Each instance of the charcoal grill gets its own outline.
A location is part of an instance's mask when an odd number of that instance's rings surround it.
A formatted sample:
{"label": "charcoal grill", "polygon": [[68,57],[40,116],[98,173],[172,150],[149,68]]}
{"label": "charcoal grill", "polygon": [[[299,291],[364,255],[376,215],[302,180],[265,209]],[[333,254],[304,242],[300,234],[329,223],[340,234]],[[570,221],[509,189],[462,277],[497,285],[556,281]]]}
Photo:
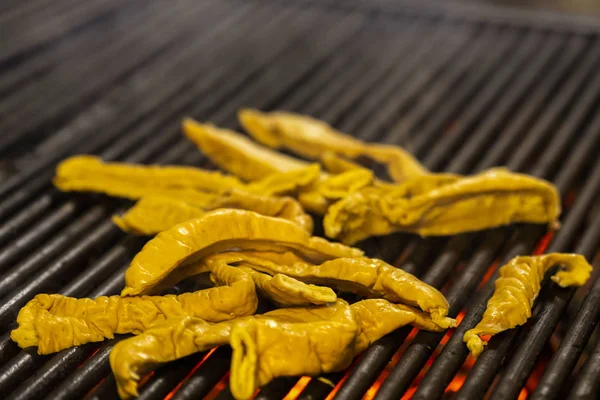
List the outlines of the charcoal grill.
{"label": "charcoal grill", "polygon": [[[600,387],[600,334],[594,332],[600,312],[600,279],[576,291],[545,283],[534,309],[534,316],[525,326],[496,336],[476,363],[469,358],[461,337],[482,315],[500,264],[517,255],[555,251],[582,253],[598,267],[600,239],[600,112],[600,25],[596,19],[456,3],[379,0],[277,2],[268,0],[93,1],[5,0],[0,6],[0,152],[2,159],[0,197],[0,399],[117,399],[107,357],[115,340],[68,349],[49,356],[37,355],[35,349],[21,350],[8,339],[18,309],[39,292],[55,292],[78,297],[117,294],[124,285],[123,271],[144,240],[123,235],[110,221],[110,216],[129,205],[100,196],[65,196],[51,186],[54,164],[70,154],[93,153],[109,160],[212,166],[180,135],[179,120],[186,115],[236,129],[235,112],[241,106],[289,110],[313,115],[366,140],[403,145],[433,170],[468,174],[499,165],[554,181],[563,198],[562,229],[552,234],[537,226],[522,225],[447,238],[426,239],[400,234],[366,241],[363,246],[369,255],[387,260],[441,289],[450,302],[450,314],[462,321],[457,329],[443,334],[401,329],[377,341],[345,371],[315,378],[279,378],[260,390],[256,399],[435,399],[445,397],[463,399],[505,399],[598,398]],[[141,399],[232,399],[227,383],[230,349],[222,347],[168,364],[145,377],[139,393]]]}

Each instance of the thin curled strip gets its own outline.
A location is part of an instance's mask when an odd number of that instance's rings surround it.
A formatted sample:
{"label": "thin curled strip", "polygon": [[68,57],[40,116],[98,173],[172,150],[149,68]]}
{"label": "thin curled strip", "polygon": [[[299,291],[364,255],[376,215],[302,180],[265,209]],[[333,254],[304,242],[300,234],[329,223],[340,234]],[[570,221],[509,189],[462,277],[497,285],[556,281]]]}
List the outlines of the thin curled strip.
{"label": "thin curled strip", "polygon": [[338,298],[332,289],[327,287],[308,284],[282,274],[277,274],[273,276],[258,272],[250,268],[246,267],[242,265],[237,266],[251,276],[260,292],[261,292],[281,307],[316,305],[320,305],[334,302]]}
{"label": "thin curled strip", "polygon": [[[280,274],[293,278],[306,283],[332,287],[342,291],[354,293],[369,298],[382,298],[394,303],[402,303],[417,307],[431,315],[431,319],[442,328],[454,327],[457,321],[447,317],[449,306],[447,300],[439,291],[410,274],[392,266],[380,260],[363,257],[341,258],[330,260],[318,265],[310,263],[291,252],[280,253],[269,251],[243,251],[241,252],[226,252],[212,255],[206,258],[204,262],[218,261],[231,265],[242,265],[273,276]],[[197,270],[202,270],[203,264],[199,263],[181,271],[180,279],[197,274]]]}
{"label": "thin curled strip", "polygon": [[531,315],[531,309],[540,290],[540,286],[545,274],[549,269],[558,264],[565,268],[558,271],[550,278],[561,287],[582,286],[589,278],[592,268],[583,256],[576,254],[553,253],[540,256],[522,256],[514,258],[499,270],[500,277],[496,280],[494,293],[488,302],[482,320],[472,329],[466,332],[463,339],[470,351],[473,357],[478,357],[487,343],[480,337],[487,335],[493,335],[525,323]]}
{"label": "thin curled strip", "polygon": [[251,136],[259,142],[274,149],[287,149],[301,156],[318,161],[326,150],[352,159],[364,156],[386,165],[390,176],[398,183],[414,177],[426,174],[427,170],[411,155],[403,149],[397,146],[365,143],[349,135],[339,132],[323,121],[317,120],[310,117],[281,111],[277,112],[264,113],[257,110],[243,109],[238,114],[239,122]]}
{"label": "thin curled strip", "polygon": [[246,181],[253,181],[265,178],[275,173],[287,172],[307,167],[309,163],[270,150],[254,143],[246,137],[229,130],[219,128],[209,123],[203,124],[188,118],[183,121],[183,130],[186,136],[208,157],[219,167]]}
{"label": "thin curled strip", "polygon": [[324,220],[326,235],[351,245],[370,236],[383,235],[399,231],[416,233],[423,236],[442,235],[449,235],[485,229],[517,222],[534,223],[546,223],[553,227],[557,227],[557,219],[560,213],[560,200],[556,188],[548,182],[524,175],[512,173],[504,169],[499,168],[469,177],[463,177],[449,174],[431,175],[411,180],[399,185],[377,184],[348,195],[329,208]]}
{"label": "thin curled strip", "polygon": [[423,282],[414,276],[400,269],[393,267],[381,260],[363,257],[339,258],[315,265],[304,262],[296,262],[291,266],[282,263],[274,262],[266,263],[259,258],[246,258],[244,261],[252,264],[254,268],[270,274],[280,273],[308,283],[334,287],[340,290],[355,293],[368,298],[382,298],[394,303],[401,303],[418,307],[431,315],[431,319],[442,328],[455,327],[456,321],[446,317],[449,307],[447,300],[438,290]]}
{"label": "thin curled strip", "polygon": [[233,190],[228,192],[215,195],[214,200],[203,207],[197,207],[185,201],[180,200],[174,197],[145,197],[141,199],[123,215],[113,217],[113,221],[121,229],[126,232],[150,236],[169,229],[181,223],[204,216],[206,212],[222,208],[241,209],[256,212],[263,215],[286,219],[297,224],[308,233],[312,233],[313,223],[311,216],[305,213],[301,205],[294,199],[290,197],[266,197],[238,190]]}
{"label": "thin curled strip", "polygon": [[221,209],[204,214],[203,217],[185,222],[160,233],[148,242],[139,253],[135,256],[125,274],[126,286],[121,295],[136,295],[150,292],[178,267],[196,263],[208,255],[232,249],[242,249],[281,248],[298,251],[308,258],[322,261],[339,257],[362,255],[362,251],[336,243],[332,243],[318,237],[311,237],[306,231],[296,224],[283,219],[268,217],[250,211],[227,209]]}
{"label": "thin curled strip", "polygon": [[[370,184],[373,180],[372,172],[363,168],[355,168],[333,176],[321,170],[317,165],[304,162],[256,144],[243,135],[229,130],[217,128],[210,124],[202,124],[187,118],[183,124],[184,133],[209,158],[221,168],[249,182],[246,188],[248,191],[274,195],[287,194],[296,196],[304,208],[323,216],[332,202]],[[294,186],[289,184],[295,182]]]}

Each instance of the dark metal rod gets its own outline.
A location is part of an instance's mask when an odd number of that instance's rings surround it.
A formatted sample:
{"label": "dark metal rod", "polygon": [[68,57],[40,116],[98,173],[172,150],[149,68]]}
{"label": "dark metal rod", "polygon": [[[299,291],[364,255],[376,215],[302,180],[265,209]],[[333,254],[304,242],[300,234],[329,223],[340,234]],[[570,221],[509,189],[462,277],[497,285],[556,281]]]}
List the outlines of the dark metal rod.
{"label": "dark metal rod", "polygon": [[584,400],[597,398],[600,388],[600,381],[597,376],[600,376],[600,340],[598,340],[592,349],[578,376],[568,397],[569,400]]}
{"label": "dark metal rod", "polygon": [[[81,137],[81,130],[94,130],[102,126],[102,130],[94,137],[77,148],[84,153],[93,152],[99,147],[109,143],[111,138],[115,138],[142,116],[138,115],[133,118],[122,116],[112,125],[114,129],[110,130],[101,122],[106,116],[106,112],[93,115],[92,121],[85,118],[81,127],[77,123],[66,131],[67,138],[40,146],[39,154],[58,154],[58,157],[54,157],[49,160],[45,156],[40,157],[45,161],[40,164],[36,163],[31,173],[41,170],[46,170],[40,177],[23,184],[29,178],[30,172],[19,174],[18,179],[7,181],[0,191],[12,194],[0,204],[0,215],[7,216],[17,207],[22,207],[23,202],[32,197],[48,184],[49,179],[52,175],[47,166],[63,157],[64,152],[56,150],[62,146],[69,136]],[[149,123],[154,120],[154,125],[171,115],[192,101],[201,89],[211,85],[215,82],[209,73],[205,80],[189,83],[184,81],[179,84],[177,76],[187,76],[179,70],[186,67],[191,61],[184,58],[175,64],[172,90],[167,92],[166,96],[172,96],[179,92],[179,96],[174,100],[161,108],[161,113],[144,122]],[[116,142],[101,155],[108,159],[123,153],[138,142],[145,139],[145,135],[152,133],[147,131],[134,134],[126,135]],[[136,107],[147,112],[159,106],[167,97],[160,96],[164,90],[154,91],[150,85],[148,92],[141,90],[142,94],[149,100],[140,101]],[[146,82],[152,82],[156,73],[161,75],[167,71],[161,72],[151,68],[133,76],[131,84],[139,89],[146,88]],[[123,97],[132,91],[127,85],[114,91],[107,99]],[[28,211],[22,211],[19,216],[25,224],[31,220],[20,215]],[[224,25],[216,25],[215,32],[224,29]],[[210,56],[212,52],[206,52],[205,56]],[[180,89],[187,86],[189,91]],[[42,200],[37,199],[34,205]],[[93,140],[97,138],[102,140]]]}
{"label": "dark metal rod", "polygon": [[[466,113],[458,118],[460,122],[452,127],[438,144],[447,144],[451,135],[462,136],[459,132],[471,129],[476,129],[487,134],[476,135],[470,142],[472,146],[469,151],[461,152],[460,157],[454,157],[443,171],[454,173],[459,173],[471,168],[477,157],[486,156],[487,151],[475,151],[475,149],[488,149],[486,145],[496,132],[495,127],[501,125],[504,120],[511,118],[516,106],[522,102],[530,102],[530,88],[537,86],[538,77],[543,76],[549,61],[555,57],[558,50],[563,48],[570,49],[572,54],[571,43],[564,43],[556,37],[552,37],[548,43],[544,43],[538,54],[528,67],[522,73],[518,73],[513,82],[505,87],[503,96],[489,95],[491,84],[486,87],[487,99],[478,99],[473,106],[468,108]],[[474,128],[474,122],[477,118],[477,109],[484,109],[486,102],[488,108],[486,118]],[[493,97],[494,105],[490,106]],[[511,90],[516,87],[520,90]],[[563,58],[561,53],[559,58]]]}
{"label": "dark metal rod", "polygon": [[36,252],[22,262],[16,265],[5,273],[0,277],[0,292],[5,294],[0,301],[9,298],[11,292],[25,281],[33,276],[38,270],[47,265],[48,261],[54,258],[63,252],[72,245],[74,241],[83,236],[89,231],[97,227],[100,223],[107,215],[108,209],[102,206],[97,206],[77,220],[58,234]]}
{"label": "dark metal rod", "polygon": [[[481,45],[479,40],[473,45],[473,49],[465,49],[466,44],[475,31],[464,27],[458,27],[456,32],[452,31],[448,32],[448,25],[440,21],[440,30],[434,32],[427,46],[423,46],[410,57],[415,63],[404,63],[393,72],[389,84],[371,97],[367,99],[367,104],[360,113],[356,113],[348,123],[358,123],[358,130],[364,134],[367,141],[373,141],[381,138],[380,132],[390,127],[391,131],[383,135],[389,143],[400,144],[402,140],[402,135],[397,135],[396,126],[389,127],[391,121],[406,109],[425,100],[419,94],[426,90],[430,93],[426,100],[432,100],[436,92],[424,88],[435,82],[437,77],[441,77],[443,69],[450,65],[450,70],[443,74],[445,82],[453,82],[456,75],[451,72],[460,72],[462,67],[466,67],[471,56],[477,53]],[[436,37],[436,33],[441,34],[441,38]],[[421,68],[426,64],[428,68]]]}
{"label": "dark metal rod", "polygon": [[[584,63],[582,56],[588,53],[583,51],[586,48],[584,40],[579,37],[575,37],[568,42],[563,53],[550,70],[545,73],[540,83],[528,93],[527,101],[523,105],[519,107],[519,111],[513,116],[506,127],[502,129],[500,133],[494,135],[496,139],[493,144],[474,168],[474,172],[478,172],[497,165],[504,160],[521,136],[525,130],[545,104],[546,99],[551,99],[552,90],[558,90],[562,79],[575,69],[576,62]],[[538,127],[542,133],[544,131],[544,127]],[[565,82],[563,86],[570,86],[570,83]]]}
{"label": "dark metal rod", "polygon": [[[110,157],[117,157],[126,149],[132,145],[146,137],[152,135],[153,129],[139,129],[126,137],[126,140],[112,146],[105,151],[104,155],[110,159]],[[177,131],[173,130],[166,132],[159,137],[155,137],[151,146],[146,146],[127,158],[130,161],[145,161],[150,154],[163,148],[164,139],[170,140],[170,137],[177,135]],[[74,210],[71,210],[75,207],[71,201],[63,207],[70,207],[69,210],[61,210],[60,216],[62,220],[68,220],[73,214]],[[28,242],[39,247],[39,239],[45,231],[40,232],[40,226],[37,226],[34,230],[32,237]],[[40,198],[37,202],[47,203],[50,200],[46,200],[46,196]],[[150,121],[152,123],[144,125],[146,127],[154,128],[154,124]],[[14,252],[12,244],[7,249]],[[29,208],[22,212],[27,213]],[[50,224],[51,227],[57,224]]]}
{"label": "dark metal rod", "polygon": [[[65,214],[76,215],[78,211],[82,209],[82,204],[78,202],[63,203],[63,205],[46,216],[36,228],[36,229],[25,232],[16,240],[11,243],[0,253],[0,271],[4,272],[12,265],[28,253],[33,243],[38,246],[43,238],[47,237],[53,232],[65,225],[67,221],[61,216]],[[0,276],[0,294],[2,291],[2,282],[5,278]],[[44,205],[50,200],[42,201]]]}
{"label": "dark metal rod", "polygon": [[[62,77],[65,87],[71,87],[72,84],[85,75],[85,73],[93,69],[95,62],[101,67],[106,56],[119,55],[121,50],[126,49],[131,50],[131,39],[138,39],[144,35],[150,35],[151,31],[152,23],[166,23],[185,7],[184,0],[179,0],[173,3],[173,10],[168,10],[164,13],[160,13],[158,5],[154,5],[155,12],[151,13],[147,18],[150,21],[137,21],[134,16],[133,27],[131,30],[131,37],[126,40],[113,41],[99,51],[90,54],[88,58],[82,61],[81,68],[77,72],[65,77],[63,70],[59,69],[52,71],[41,79],[30,83],[24,87],[18,92],[4,99],[0,105],[1,112],[12,112],[19,108],[22,114],[28,110],[26,103],[29,98],[32,107],[43,100],[40,98],[33,98],[33,94],[36,87],[47,89],[53,88],[52,80]],[[164,40],[168,40],[174,35],[178,33],[178,27],[173,25],[166,33]],[[160,48],[162,38],[152,38],[143,46],[140,49],[153,44]],[[106,72],[118,71],[121,63],[111,66],[118,69],[110,69]],[[16,118],[22,115],[19,113],[14,113],[10,118]],[[189,9],[190,13],[194,13],[199,10],[194,9]],[[62,94],[57,92],[57,97],[60,98]],[[183,19],[181,23],[189,22]],[[129,57],[122,61],[129,61]],[[130,55],[136,55],[135,51]],[[149,47],[148,50],[153,51]]]}
{"label": "dark metal rod", "polygon": [[[507,166],[510,170],[519,170],[530,160],[530,149],[538,145],[547,137],[549,133],[554,132],[553,125],[556,124],[557,119],[565,109],[577,103],[581,99],[577,96],[583,90],[587,90],[586,82],[591,74],[596,71],[600,60],[600,41],[588,51],[577,68],[561,86],[561,91],[553,98],[551,103],[546,107],[543,115],[537,122],[534,129],[535,135],[529,135],[520,143]],[[577,111],[577,106],[573,110]]]}
{"label": "dark metal rod", "polygon": [[[18,68],[13,69],[10,73],[0,76],[0,96],[4,97],[8,92],[16,90],[18,86],[38,79],[42,76],[58,66],[60,62],[75,62],[85,56],[87,50],[99,45],[104,45],[108,41],[116,39],[118,34],[123,32],[125,24],[120,25],[110,20],[94,24],[77,35],[50,45],[18,65]],[[133,17],[144,15],[144,10]]]}
{"label": "dark metal rod", "polygon": [[180,400],[197,399],[202,398],[211,391],[211,390],[223,377],[228,372],[232,353],[230,348],[226,346],[221,346],[214,351],[204,362],[182,385],[173,395],[172,400]]}
{"label": "dark metal rod", "polygon": [[[422,161],[430,170],[438,170],[454,149],[451,145],[456,146],[460,144],[459,138],[465,135],[477,119],[477,116],[484,112],[504,88],[509,85],[511,80],[519,71],[526,61],[532,64],[527,66],[528,70],[534,70],[539,66],[543,65],[561,43],[561,39],[556,38],[543,42],[544,36],[532,34],[528,36],[511,57],[484,85],[474,101],[459,114],[454,116],[456,122],[440,136],[432,148],[428,149],[427,157]],[[528,60],[533,51],[538,45],[542,47],[534,60]]]}
{"label": "dark metal rod", "polygon": [[[194,41],[197,45],[183,49],[181,54],[172,54],[169,63],[153,62],[139,69],[123,83],[118,85],[95,104],[53,135],[46,141],[39,145],[33,153],[22,161],[17,160],[25,166],[19,173],[5,181],[0,188],[0,196],[4,196],[23,186],[31,187],[30,178],[39,174],[61,158],[76,146],[80,153],[95,153],[110,143],[128,142],[132,135],[118,136],[148,113],[162,106],[161,114],[169,115],[168,111],[178,109],[167,100],[172,98],[176,102],[182,97],[187,98],[189,93],[201,83],[207,85],[213,82],[214,72],[207,71],[207,75],[201,80],[194,79],[184,72],[189,69],[190,64],[206,66],[206,59],[197,60],[198,56],[218,57],[219,51],[213,47],[198,54],[203,44],[210,43],[213,34],[218,34],[245,16],[248,10],[241,7],[220,20],[211,32]],[[158,85],[153,78],[157,75],[169,80],[170,85]],[[221,37],[223,47],[228,48],[227,37]],[[135,113],[128,110],[135,103]],[[47,183],[47,179],[41,179],[40,184]],[[221,74],[227,71],[218,70]],[[8,207],[2,206],[3,211]],[[240,34],[246,31],[239,30]]]}
{"label": "dark metal rod", "polygon": [[[499,61],[512,49],[516,46],[521,47],[517,41],[518,36],[517,32],[511,31],[503,32],[497,40],[497,45],[490,51],[490,47],[484,47],[483,52],[479,52],[477,62],[475,63],[476,69],[469,74],[469,79],[463,82],[452,94],[451,99],[441,104],[436,107],[436,112],[431,115],[418,130],[418,135],[411,141],[407,145],[407,149],[417,156],[422,157],[434,140],[448,123],[457,110],[465,104],[475,92],[481,88],[497,66]],[[514,60],[513,56],[509,60]]]}
{"label": "dark metal rod", "polygon": [[[339,119],[343,112],[351,109],[352,104],[361,103],[360,111],[365,109],[361,96],[370,97],[367,92],[379,93],[378,89],[385,82],[389,85],[389,75],[398,70],[398,66],[403,60],[403,56],[407,53],[413,53],[413,59],[418,58],[420,53],[414,49],[418,34],[424,35],[430,32],[424,22],[420,21],[414,24],[408,25],[406,30],[396,33],[394,40],[379,40],[375,46],[371,44],[365,52],[368,57],[362,64],[374,63],[368,72],[350,86],[345,87],[335,105],[331,104],[325,109],[325,113],[320,117],[327,121],[331,121]],[[358,112],[348,112],[350,117],[357,115]],[[390,56],[382,59],[380,54],[387,54]],[[385,33],[381,34],[377,33],[385,37]],[[432,40],[436,39],[435,35]]]}
{"label": "dark metal rod", "polygon": [[[56,15],[51,18],[46,17],[46,21],[40,23],[29,31],[25,32],[21,30],[21,35],[12,38],[16,40],[8,41],[0,53],[0,61],[6,60],[32,47],[37,46],[47,41],[58,37],[79,26],[84,25],[93,19],[112,12],[114,7],[121,2],[113,1],[99,1],[94,3],[82,4],[78,7],[76,6],[71,7],[70,11]],[[3,34],[4,38],[9,36]]]}
{"label": "dark metal rod", "polygon": [[[153,22],[170,28],[161,30],[161,35],[150,36],[151,40],[141,40],[149,38],[148,33],[140,32],[135,32],[111,46],[99,52],[82,63],[75,74],[71,74],[66,78],[49,76],[46,84],[36,84],[35,90],[53,92],[57,81],[65,81],[59,92],[62,96],[57,96],[52,103],[44,102],[42,98],[34,102],[35,96],[24,97],[23,101],[27,101],[26,106],[13,105],[18,99],[6,104],[2,108],[17,107],[12,111],[7,111],[10,118],[6,118],[3,122],[5,133],[0,140],[0,151],[8,148],[23,138],[25,134],[43,126],[49,120],[56,118],[74,108],[93,101],[92,97],[96,95],[110,83],[126,75],[145,62],[162,53],[167,49],[171,43],[176,43],[187,37],[186,31],[193,32],[193,17],[200,10],[192,8],[183,13],[177,13],[177,8],[186,6],[175,3],[172,10],[170,6],[166,12],[160,13],[162,21]],[[186,17],[178,19],[187,29],[181,31],[178,24],[168,23],[170,13]],[[103,68],[103,74],[95,74],[95,79],[87,79],[83,86],[80,80],[96,68]],[[119,59],[118,69],[113,70],[115,64],[113,59]],[[28,91],[24,89],[18,92],[21,96],[26,96]],[[74,91],[79,96],[71,96]]]}
{"label": "dark metal rod", "polygon": [[8,328],[10,323],[15,320],[18,310],[28,301],[38,293],[51,290],[60,287],[69,274],[74,272],[75,268],[87,258],[89,258],[91,252],[96,251],[103,245],[109,243],[123,234],[110,220],[103,222],[92,232],[80,240],[66,252],[22,285],[16,288],[10,292],[0,306],[0,326]]}
{"label": "dark metal rod", "polygon": [[600,279],[597,278],[585,299],[580,310],[574,320],[570,325],[568,330],[557,351],[552,358],[551,362],[546,368],[542,377],[531,397],[532,400],[547,399],[552,399],[557,397],[560,393],[560,389],[565,383],[569,375],[566,371],[572,371],[590,338],[600,316]]}

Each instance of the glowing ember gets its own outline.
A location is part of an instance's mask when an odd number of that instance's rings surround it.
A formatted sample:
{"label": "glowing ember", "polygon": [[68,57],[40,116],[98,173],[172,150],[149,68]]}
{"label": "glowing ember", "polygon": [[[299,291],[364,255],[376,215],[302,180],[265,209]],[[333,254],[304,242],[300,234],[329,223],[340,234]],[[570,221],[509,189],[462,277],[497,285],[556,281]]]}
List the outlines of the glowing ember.
{"label": "glowing ember", "polygon": [[445,390],[445,393],[456,393],[463,385],[466,379],[466,375],[461,375],[454,376],[454,379],[448,385]]}
{"label": "glowing ember", "polygon": [[499,260],[496,260],[490,267],[486,272],[482,279],[481,280],[480,284],[478,285],[478,289],[480,289],[490,280],[497,268],[499,264]]}
{"label": "glowing ember", "polygon": [[353,364],[346,372],[344,376],[333,389],[326,398],[326,400],[332,400],[335,396],[336,394],[347,379],[350,371],[354,365],[354,362]]}
{"label": "glowing ember", "polygon": [[553,230],[547,233],[541,238],[533,252],[533,255],[538,255],[543,254],[548,246],[554,235],[555,231]]}
{"label": "glowing ember", "polygon": [[194,367],[188,374],[164,399],[165,400],[170,400],[174,395],[181,387],[198,369],[209,357],[211,355],[216,351],[217,347],[215,347],[208,352]]}
{"label": "glowing ember", "polygon": [[94,356],[100,349],[100,347],[98,347],[84,360],[76,367],[79,368]]}
{"label": "glowing ember", "polygon": [[218,395],[227,385],[227,383],[229,379],[229,372],[227,372],[227,373],[213,388],[204,398],[204,400],[211,400],[215,399]]}
{"label": "glowing ember", "polygon": [[139,383],[139,386],[143,386],[144,384],[148,382],[148,381],[155,373],[155,371],[152,371],[142,378]]}
{"label": "glowing ember", "polygon": [[408,389],[402,397],[401,400],[410,400],[415,392],[416,392],[417,388],[418,387],[414,386]]}
{"label": "glowing ember", "polygon": [[308,377],[304,376],[306,377],[302,377],[284,398],[284,400],[291,400],[296,399],[308,384],[310,382],[311,378],[312,377]]}

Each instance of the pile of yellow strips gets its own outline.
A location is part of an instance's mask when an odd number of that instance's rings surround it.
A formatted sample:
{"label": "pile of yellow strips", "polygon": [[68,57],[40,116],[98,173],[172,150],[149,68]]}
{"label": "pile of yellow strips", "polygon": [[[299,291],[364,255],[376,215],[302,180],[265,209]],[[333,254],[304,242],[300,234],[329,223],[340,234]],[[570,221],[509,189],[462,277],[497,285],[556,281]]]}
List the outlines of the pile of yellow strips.
{"label": "pile of yellow strips", "polygon": [[[520,222],[556,225],[561,206],[557,191],[549,182],[497,168],[472,176],[430,173],[402,148],[362,142],[310,117],[281,112],[266,113],[245,109],[238,114],[242,125],[261,146],[241,134],[185,119],[183,132],[218,166],[232,175],[184,166],[148,166],[105,162],[93,156],[79,156],[64,160],[57,168],[54,183],[62,191],[97,192],[138,201],[126,214],[113,217],[116,224],[126,232],[154,236],[136,256],[126,273],[126,286],[120,296],[78,299],[55,295],[38,295],[18,313],[18,327],[10,336],[22,347],[36,346],[42,355],[126,333],[138,335],[117,343],[110,358],[121,398],[136,396],[139,379],[158,364],[229,343],[233,350],[230,379],[232,394],[238,399],[251,399],[257,388],[279,376],[314,375],[346,369],[357,354],[385,335],[408,323],[431,332],[454,327],[457,321],[447,316],[449,305],[441,293],[415,277],[380,260],[365,257],[361,250],[348,246],[369,237],[399,231],[428,235],[450,235]],[[502,268],[496,291],[480,324],[465,335],[466,342],[475,357],[484,349],[483,335],[492,335],[526,322],[546,271],[556,263],[567,266],[552,278],[562,286],[582,285],[592,269],[581,255],[551,254],[537,257],[518,257]],[[159,296],[161,292],[184,279],[208,273],[215,287],[190,293]],[[383,181],[357,162],[367,160],[385,165],[393,182]],[[312,235],[313,219],[307,212],[323,216],[325,234],[339,244]],[[277,309],[256,316],[259,294],[271,301]],[[341,292],[355,293],[364,299],[351,305],[336,296]],[[271,149],[286,149],[312,162],[285,155]]]}

